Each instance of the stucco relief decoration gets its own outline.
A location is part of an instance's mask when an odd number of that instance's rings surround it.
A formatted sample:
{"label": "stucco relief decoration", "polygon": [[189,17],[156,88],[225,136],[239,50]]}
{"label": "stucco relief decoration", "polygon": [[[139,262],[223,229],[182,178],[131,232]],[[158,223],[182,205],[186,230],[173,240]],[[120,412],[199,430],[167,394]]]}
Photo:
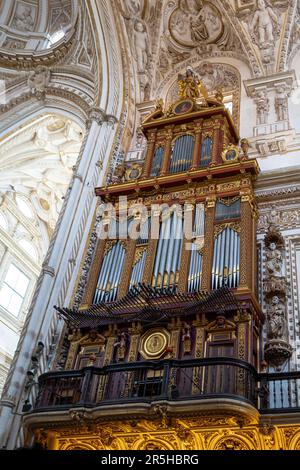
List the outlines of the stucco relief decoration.
{"label": "stucco relief decoration", "polygon": [[248,1],[250,8],[243,9],[240,15],[244,22],[245,29],[247,30],[254,44],[259,48],[263,62],[267,72],[270,73],[274,71],[275,59],[275,55],[274,50],[276,42],[279,39],[282,25],[282,21],[281,14],[284,9],[286,2],[274,2],[272,3],[268,0],[257,0],[256,2],[252,2],[252,6]]}
{"label": "stucco relief decoration", "polygon": [[36,9],[34,6],[21,2],[17,2],[17,5],[11,26],[16,29],[20,31],[26,32],[33,31],[34,27],[34,23],[36,14]]}
{"label": "stucco relief decoration", "polygon": [[180,0],[177,7],[170,16],[169,23],[169,30],[175,41],[184,46],[194,47],[195,46],[202,42],[211,43],[217,42],[224,32],[224,28],[221,16],[219,12],[213,4],[209,2],[205,2],[198,0]]}
{"label": "stucco relief decoration", "polygon": [[152,75],[151,71],[152,59],[152,52],[153,42],[155,39],[155,33],[157,25],[157,21],[156,21],[160,11],[161,1],[145,0],[120,0],[119,3],[122,15],[124,19],[134,59],[136,64],[136,68],[140,85],[141,94],[140,101],[149,99],[150,83]]}
{"label": "stucco relief decoration", "polygon": [[50,70],[45,66],[38,66],[35,70],[29,73],[28,81],[28,85],[33,95],[34,95],[38,98],[42,98],[45,94],[46,89],[48,86],[50,82]]}

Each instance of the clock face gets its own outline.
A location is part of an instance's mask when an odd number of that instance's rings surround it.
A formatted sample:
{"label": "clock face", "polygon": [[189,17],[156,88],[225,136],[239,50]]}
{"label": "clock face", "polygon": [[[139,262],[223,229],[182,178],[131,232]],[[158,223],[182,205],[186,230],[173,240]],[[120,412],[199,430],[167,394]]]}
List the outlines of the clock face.
{"label": "clock face", "polygon": [[190,100],[183,100],[176,104],[174,108],[174,114],[185,114],[191,112],[193,107],[193,102]]}
{"label": "clock face", "polygon": [[157,359],[161,357],[165,352],[170,340],[170,336],[168,332],[164,329],[159,330],[155,329],[152,329],[145,334],[142,338],[140,351],[142,355],[145,359]]}

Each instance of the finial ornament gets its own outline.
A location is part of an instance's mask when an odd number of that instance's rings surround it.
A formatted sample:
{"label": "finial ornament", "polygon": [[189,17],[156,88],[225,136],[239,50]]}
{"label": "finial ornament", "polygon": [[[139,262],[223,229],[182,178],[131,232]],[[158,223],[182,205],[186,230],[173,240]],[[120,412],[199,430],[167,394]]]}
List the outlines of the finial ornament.
{"label": "finial ornament", "polygon": [[192,68],[188,66],[185,76],[181,74],[178,75],[178,93],[180,98],[184,99],[189,98],[194,100],[198,98],[204,97],[206,99],[208,98],[208,94],[206,89],[201,80],[197,78]]}

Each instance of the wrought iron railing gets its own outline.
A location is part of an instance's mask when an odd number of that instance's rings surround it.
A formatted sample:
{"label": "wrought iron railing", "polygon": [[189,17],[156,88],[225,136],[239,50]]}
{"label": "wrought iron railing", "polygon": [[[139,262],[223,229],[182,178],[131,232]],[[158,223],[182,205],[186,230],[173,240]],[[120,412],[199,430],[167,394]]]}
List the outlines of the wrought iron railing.
{"label": "wrought iron railing", "polygon": [[210,359],[186,360],[165,360],[154,362],[150,361],[126,364],[113,364],[102,368],[92,367],[87,367],[81,370],[53,372],[47,373],[39,377],[39,391],[36,403],[35,409],[42,409],[56,407],[62,408],[79,405],[92,407],[110,403],[143,401],[196,399],[218,397],[228,397],[249,402],[256,406],[257,395],[256,391],[257,377],[255,369],[246,362],[229,358],[208,358]]}
{"label": "wrought iron railing", "polygon": [[289,411],[300,411],[300,371],[296,372],[275,373],[269,374],[260,374],[259,378],[260,382],[260,410],[265,413],[270,411],[274,412]]}
{"label": "wrought iron railing", "polygon": [[76,406],[92,407],[117,403],[150,402],[160,400],[167,400],[171,401],[216,398],[229,398],[249,403],[259,409],[262,413],[288,411],[300,411],[300,372],[264,374],[258,374],[254,367],[244,361],[230,358],[208,358],[204,359],[147,361],[127,364],[123,363],[113,364],[102,368],[94,367],[87,367],[80,370],[64,371],[46,373],[39,377],[39,391],[34,410],[43,410],[50,408],[65,409]]}

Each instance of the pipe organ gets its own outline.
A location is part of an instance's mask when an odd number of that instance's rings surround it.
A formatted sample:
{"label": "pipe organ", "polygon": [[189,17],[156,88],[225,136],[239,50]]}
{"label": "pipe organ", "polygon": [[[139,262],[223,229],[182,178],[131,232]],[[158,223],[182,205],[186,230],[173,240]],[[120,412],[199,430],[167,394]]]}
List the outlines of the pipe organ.
{"label": "pipe organ", "polygon": [[152,283],[152,287],[159,288],[174,287],[178,281],[182,248],[183,223],[182,218],[174,209],[163,215],[160,227],[159,237],[157,250],[155,256],[155,260]]}
{"label": "pipe organ", "polygon": [[[111,407],[102,428],[111,434],[111,421],[114,427],[129,419],[149,421],[149,430],[156,427],[158,416],[152,413],[152,407],[143,415],[141,402],[151,403],[161,399],[166,405],[166,415],[172,401],[172,414],[182,421],[185,413],[195,416],[199,413],[219,416],[224,396],[230,404],[226,412],[237,420],[254,421],[262,402],[255,392],[257,386],[256,379],[261,360],[260,336],[264,318],[256,297],[254,281],[256,268],[256,228],[257,212],[253,186],[259,170],[256,160],[247,158],[247,145],[240,149],[238,132],[218,93],[215,98],[202,95],[200,86],[193,74],[188,70],[186,78],[180,78],[181,97],[166,111],[160,103],[144,121],[141,128],[148,142],[145,160],[131,167],[112,184],[95,189],[102,204],[112,204],[116,210],[113,217],[105,216],[106,238],[98,240],[86,285],[86,294],[79,309],[58,306],[59,311],[76,333],[67,337],[70,344],[65,364],[69,374],[80,364],[91,364],[82,372],[83,382],[78,381],[81,373],[74,372],[73,384],[85,384],[80,393],[65,388],[61,403],[84,406],[84,399],[89,400],[89,417],[93,417],[93,406],[105,408],[107,402],[118,402],[118,408]],[[127,215],[120,211],[120,196],[128,198]],[[39,394],[40,403],[49,403],[49,394]],[[144,442],[137,425],[135,432],[140,443]],[[196,449],[197,444],[191,439],[190,449]],[[125,442],[126,429],[118,442]],[[130,416],[127,408],[130,401]]]}

